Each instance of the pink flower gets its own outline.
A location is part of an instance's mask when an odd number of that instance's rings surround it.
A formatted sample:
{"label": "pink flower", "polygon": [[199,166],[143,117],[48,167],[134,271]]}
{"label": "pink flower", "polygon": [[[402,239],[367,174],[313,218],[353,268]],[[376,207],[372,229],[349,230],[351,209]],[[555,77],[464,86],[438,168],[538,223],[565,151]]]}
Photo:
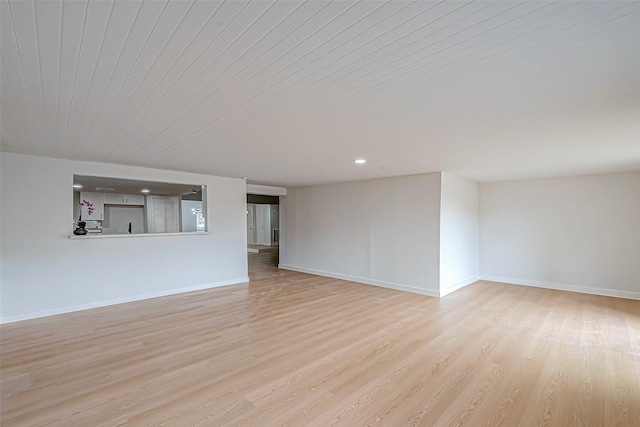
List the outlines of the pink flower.
{"label": "pink flower", "polygon": [[92,203],[84,199],[83,198],[81,202],[78,202],[80,206],[86,206],[87,208],[87,213],[90,217],[92,215],[95,210]]}

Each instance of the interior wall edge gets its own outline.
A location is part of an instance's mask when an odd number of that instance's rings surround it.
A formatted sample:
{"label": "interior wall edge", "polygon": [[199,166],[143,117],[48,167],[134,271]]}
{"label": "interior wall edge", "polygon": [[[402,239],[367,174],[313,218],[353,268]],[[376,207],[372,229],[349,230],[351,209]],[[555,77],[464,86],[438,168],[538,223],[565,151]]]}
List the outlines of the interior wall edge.
{"label": "interior wall edge", "polygon": [[480,280],[480,276],[477,275],[446,288],[440,288],[439,297],[443,297],[465,287],[474,283]]}

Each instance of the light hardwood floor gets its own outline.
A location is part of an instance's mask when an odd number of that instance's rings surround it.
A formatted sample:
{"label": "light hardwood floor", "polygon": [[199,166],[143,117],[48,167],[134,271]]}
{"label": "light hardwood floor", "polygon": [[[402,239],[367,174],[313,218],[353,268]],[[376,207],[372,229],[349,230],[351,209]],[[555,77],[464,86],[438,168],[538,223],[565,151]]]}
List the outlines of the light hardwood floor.
{"label": "light hardwood floor", "polygon": [[272,254],[256,254],[252,259],[252,282],[243,284],[10,324],[2,326],[1,371],[2,426],[283,426],[457,426],[640,426],[640,302],[486,282],[475,283],[440,300],[402,292],[272,268]]}

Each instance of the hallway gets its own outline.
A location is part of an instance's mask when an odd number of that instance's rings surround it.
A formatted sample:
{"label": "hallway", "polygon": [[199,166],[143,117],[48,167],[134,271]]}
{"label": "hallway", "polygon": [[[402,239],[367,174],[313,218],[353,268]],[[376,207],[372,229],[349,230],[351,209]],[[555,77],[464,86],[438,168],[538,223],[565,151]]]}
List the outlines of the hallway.
{"label": "hallway", "polygon": [[279,251],[275,251],[254,253],[249,251],[248,256],[248,269],[250,281],[266,279],[275,277],[279,275],[277,266],[279,261]]}

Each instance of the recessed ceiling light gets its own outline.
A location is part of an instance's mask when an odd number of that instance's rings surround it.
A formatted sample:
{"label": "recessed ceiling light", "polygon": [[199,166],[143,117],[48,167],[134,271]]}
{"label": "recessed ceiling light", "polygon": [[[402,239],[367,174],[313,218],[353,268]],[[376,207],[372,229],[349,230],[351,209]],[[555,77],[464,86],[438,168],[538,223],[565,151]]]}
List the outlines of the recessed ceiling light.
{"label": "recessed ceiling light", "polygon": [[141,192],[144,193],[148,193],[151,191],[147,189],[142,189]]}
{"label": "recessed ceiling light", "polygon": [[78,184],[73,184],[73,188],[82,188],[82,185]]}
{"label": "recessed ceiling light", "polygon": [[354,162],[356,164],[361,165],[366,163],[366,160],[364,159],[355,159]]}

